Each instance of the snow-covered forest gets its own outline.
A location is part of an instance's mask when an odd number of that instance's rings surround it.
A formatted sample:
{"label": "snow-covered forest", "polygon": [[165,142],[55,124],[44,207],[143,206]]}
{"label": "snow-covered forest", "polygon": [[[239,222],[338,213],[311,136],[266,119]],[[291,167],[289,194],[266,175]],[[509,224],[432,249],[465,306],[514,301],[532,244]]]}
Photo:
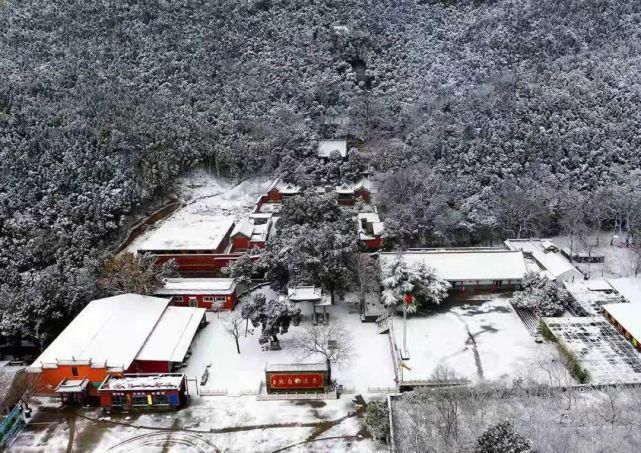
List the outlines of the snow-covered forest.
{"label": "snow-covered forest", "polygon": [[[387,244],[394,246],[422,244],[469,244],[510,236],[576,231],[576,211],[591,213],[589,224],[596,229],[614,226],[631,233],[640,226],[636,208],[641,204],[640,150],[641,3],[627,0],[413,0],[398,2],[375,0],[254,0],[186,1],[5,0],[0,2],[0,249],[0,335],[5,342],[29,337],[45,345],[96,292],[96,274],[130,219],[171,191],[173,179],[198,164],[232,177],[272,172],[301,183],[353,178],[367,162],[379,173],[381,210],[386,218]],[[343,136],[362,144],[363,155],[352,153],[347,163],[322,163],[314,156],[317,139]]]}

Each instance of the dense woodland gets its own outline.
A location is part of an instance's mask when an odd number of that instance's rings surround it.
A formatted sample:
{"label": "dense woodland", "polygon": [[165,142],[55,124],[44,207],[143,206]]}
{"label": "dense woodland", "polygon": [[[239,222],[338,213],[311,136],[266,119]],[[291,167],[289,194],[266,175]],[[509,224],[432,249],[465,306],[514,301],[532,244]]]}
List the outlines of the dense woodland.
{"label": "dense woodland", "polygon": [[[639,223],[641,142],[641,3],[627,0],[410,0],[406,1],[356,0],[189,0],[53,0],[0,0],[0,255],[0,336],[8,343],[24,337],[45,345],[96,292],[96,274],[130,219],[171,191],[174,178],[193,166],[203,165],[233,177],[269,171],[304,184],[356,178],[367,164],[377,172],[389,246],[479,243],[514,235],[578,232],[580,228],[617,228],[632,235]],[[321,163],[314,155],[318,138],[349,137],[362,153],[351,152],[348,162]]]}

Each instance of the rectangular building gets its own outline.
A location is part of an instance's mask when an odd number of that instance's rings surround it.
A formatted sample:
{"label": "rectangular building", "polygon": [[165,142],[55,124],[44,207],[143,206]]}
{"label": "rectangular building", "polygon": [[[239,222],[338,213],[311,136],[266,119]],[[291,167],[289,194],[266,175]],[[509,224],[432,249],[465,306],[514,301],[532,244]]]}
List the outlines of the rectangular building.
{"label": "rectangular building", "polygon": [[181,273],[215,273],[238,257],[227,251],[230,240],[230,235],[235,225],[234,217],[221,216],[185,224],[171,224],[165,223],[152,233],[148,239],[138,248],[137,253],[149,253],[156,256],[158,263],[161,264],[173,259]]}
{"label": "rectangular building", "polygon": [[185,374],[126,374],[122,376],[107,376],[98,389],[100,404],[103,407],[124,409],[139,408],[176,408],[184,406],[188,399]]}
{"label": "rectangular building", "polygon": [[615,304],[608,304],[603,306],[604,316],[616,327],[618,331],[627,338],[637,350],[641,351],[641,304],[635,303],[617,303]]}
{"label": "rectangular building", "polygon": [[438,249],[412,250],[404,252],[389,252],[380,254],[381,264],[388,260],[399,258],[411,265],[422,263],[435,270],[436,274],[451,283],[453,290],[464,291],[468,289],[489,289],[493,290],[506,289],[514,289],[520,285],[526,272],[525,262],[522,252],[502,249],[480,248],[455,248],[453,249]]}
{"label": "rectangular building", "polygon": [[265,370],[267,393],[290,393],[313,392],[326,392],[330,389],[329,374],[329,369],[327,363],[313,363],[311,364],[268,364]]}
{"label": "rectangular building", "polygon": [[179,306],[185,306],[203,308],[207,310],[232,310],[237,302],[236,283],[233,278],[167,278],[163,280],[163,286],[155,291],[154,295],[161,297],[171,297],[171,304]]}
{"label": "rectangular building", "polygon": [[108,375],[121,376],[125,373],[169,372],[177,364],[181,364],[188,354],[188,349],[198,329],[205,321],[205,309],[182,307],[168,307],[170,299],[128,294],[91,301],[34,362],[26,371],[39,374],[43,394],[59,394],[65,401],[80,403],[97,399],[97,389]]}

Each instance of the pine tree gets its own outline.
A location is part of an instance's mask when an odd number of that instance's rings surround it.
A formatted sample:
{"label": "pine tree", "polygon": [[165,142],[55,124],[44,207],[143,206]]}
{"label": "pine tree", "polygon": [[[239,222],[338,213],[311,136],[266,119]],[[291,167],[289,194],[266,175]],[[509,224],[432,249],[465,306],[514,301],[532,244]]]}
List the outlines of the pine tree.
{"label": "pine tree", "polygon": [[490,428],[478,438],[475,453],[535,453],[531,447],[528,439],[516,432],[512,423],[508,421],[497,424]]}

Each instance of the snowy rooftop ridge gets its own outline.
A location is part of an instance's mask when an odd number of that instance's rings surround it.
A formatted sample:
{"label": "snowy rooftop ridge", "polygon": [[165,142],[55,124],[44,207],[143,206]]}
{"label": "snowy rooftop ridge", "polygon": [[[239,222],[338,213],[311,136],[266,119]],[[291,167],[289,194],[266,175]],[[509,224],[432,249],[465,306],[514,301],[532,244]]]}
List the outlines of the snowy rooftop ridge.
{"label": "snowy rooftop ridge", "polygon": [[622,303],[614,304],[603,305],[603,309],[607,312],[633,337],[638,341],[641,341],[641,304],[629,303]]}
{"label": "snowy rooftop ridge", "polygon": [[191,343],[205,315],[206,310],[204,308],[168,306],[158,322],[146,340],[136,357],[136,360],[149,361],[172,362],[179,363],[183,361]]}
{"label": "snowy rooftop ridge", "polygon": [[225,295],[234,293],[235,287],[235,279],[231,278],[166,278],[163,280],[164,286],[156,290],[154,294],[159,295],[176,295],[201,294],[205,295],[212,294],[218,295],[221,294]]}
{"label": "snowy rooftop ridge", "polygon": [[295,302],[306,301],[314,301],[322,299],[322,289],[318,287],[312,286],[298,286],[300,287],[288,288],[288,299]]}
{"label": "snowy rooftop ridge", "polygon": [[126,374],[122,377],[109,376],[100,386],[99,391],[112,390],[145,390],[150,389],[154,390],[163,389],[179,389],[184,379],[184,374],[173,374],[128,375]]}
{"label": "snowy rooftop ridge", "polygon": [[450,281],[482,281],[505,280],[522,280],[526,272],[525,260],[521,251],[516,251],[501,249],[477,248],[460,248],[456,249],[440,249],[414,250],[403,252],[385,252],[380,254],[381,263],[399,257],[409,264],[422,263],[434,269],[443,279]]}
{"label": "snowy rooftop ridge", "polygon": [[321,362],[320,363],[278,364],[270,364],[266,365],[265,372],[308,372],[313,371],[324,372],[328,371],[327,363]]}
{"label": "snowy rooftop ridge", "polygon": [[202,220],[184,224],[176,224],[165,222],[138,248],[138,251],[186,250],[196,250],[209,251],[218,249],[227,237],[234,226],[235,222],[233,217],[227,216],[218,216],[210,218],[203,218]]}
{"label": "snowy rooftop ridge", "polygon": [[551,280],[570,281],[583,279],[583,275],[559,252],[557,247],[550,240],[538,239],[509,239],[505,241],[505,246],[511,250],[519,250],[529,255],[535,260]]}

